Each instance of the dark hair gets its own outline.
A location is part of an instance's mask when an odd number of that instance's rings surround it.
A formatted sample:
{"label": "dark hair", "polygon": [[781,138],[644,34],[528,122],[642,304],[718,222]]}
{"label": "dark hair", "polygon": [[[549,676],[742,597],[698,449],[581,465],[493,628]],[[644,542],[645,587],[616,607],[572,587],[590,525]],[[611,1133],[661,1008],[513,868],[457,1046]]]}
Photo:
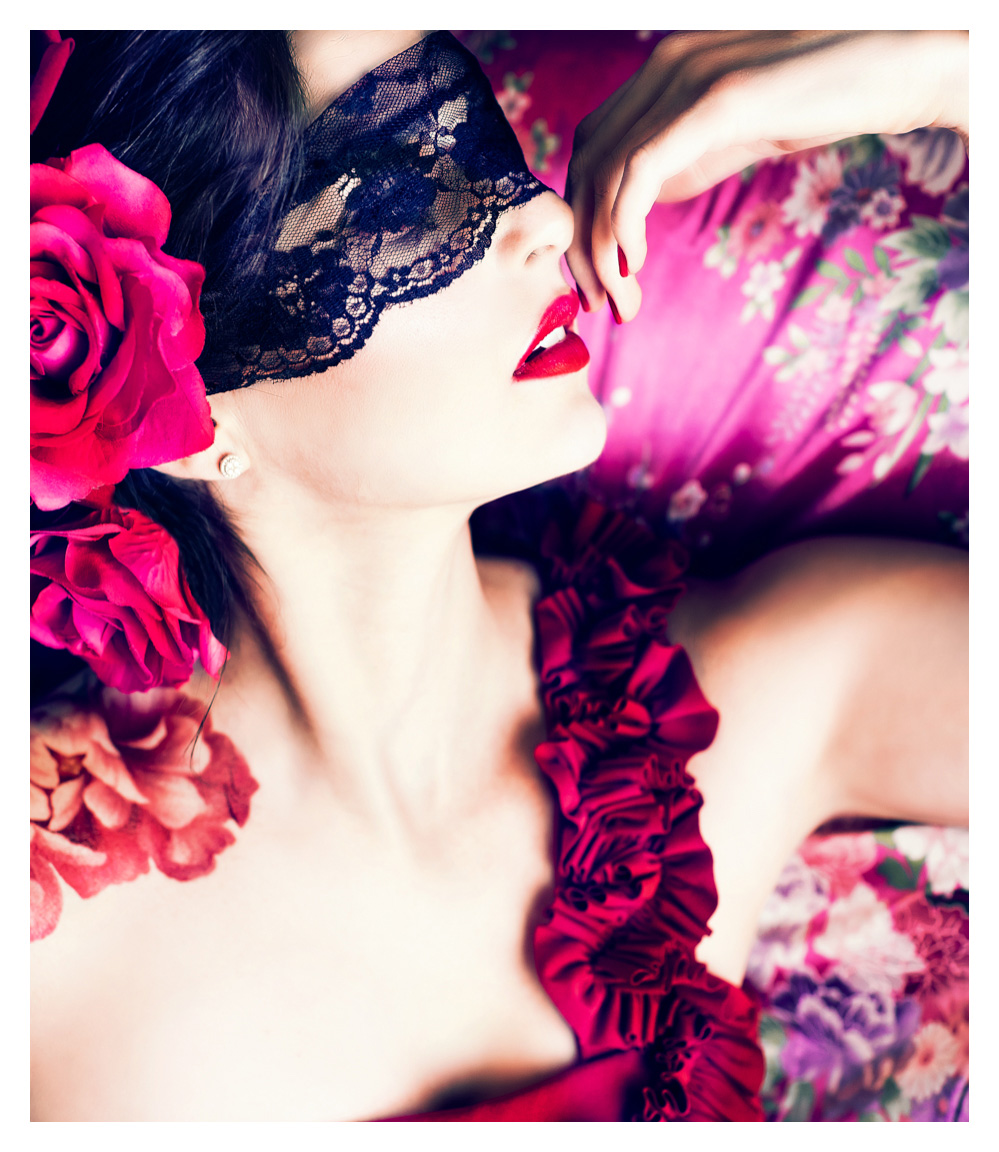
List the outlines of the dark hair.
{"label": "dark hair", "polygon": [[301,85],[286,33],[279,31],[67,31],[77,44],[32,142],[33,162],[99,142],[123,163],[155,182],[169,198],[173,215],[168,244],[170,254],[205,263],[208,276],[240,253],[241,227],[265,190],[273,195],[290,185],[305,114]]}
{"label": "dark hair", "polygon": [[[202,263],[207,271],[201,310],[219,307],[212,300],[212,280],[222,269],[253,255],[248,224],[262,204],[276,212],[294,187],[299,140],[307,120],[301,82],[285,31],[63,31],[77,44],[31,142],[31,160],[37,162],[98,142],[123,163],[155,182],[170,200],[172,216],[166,252]],[[116,488],[115,501],[154,518],[175,537],[192,594],[210,619],[213,631],[227,645],[235,609],[243,609],[260,629],[249,597],[253,558],[204,484],[174,481],[153,469],[131,472]]]}

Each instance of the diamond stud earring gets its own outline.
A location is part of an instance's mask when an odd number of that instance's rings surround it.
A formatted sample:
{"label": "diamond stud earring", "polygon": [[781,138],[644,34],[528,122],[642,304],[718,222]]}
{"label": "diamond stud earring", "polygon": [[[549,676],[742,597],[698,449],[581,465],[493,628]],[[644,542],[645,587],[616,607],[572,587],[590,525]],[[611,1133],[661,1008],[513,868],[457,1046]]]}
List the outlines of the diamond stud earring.
{"label": "diamond stud earring", "polygon": [[228,479],[233,479],[239,476],[245,470],[245,466],[241,459],[236,455],[231,453],[227,453],[220,458],[218,468],[222,476]]}

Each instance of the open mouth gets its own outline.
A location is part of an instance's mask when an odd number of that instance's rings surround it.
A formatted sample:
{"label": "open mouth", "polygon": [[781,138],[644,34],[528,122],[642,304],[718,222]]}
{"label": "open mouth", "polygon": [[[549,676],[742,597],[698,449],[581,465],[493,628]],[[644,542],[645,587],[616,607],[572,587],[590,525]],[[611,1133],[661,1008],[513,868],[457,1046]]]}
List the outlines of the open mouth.
{"label": "open mouth", "polygon": [[567,293],[554,301],[545,312],[534,339],[515,369],[513,375],[515,379],[535,378],[577,372],[589,362],[589,354],[583,340],[570,329],[580,306],[576,293]]}
{"label": "open mouth", "polygon": [[529,364],[540,356],[544,351],[565,339],[568,334],[568,329],[563,326],[560,326],[549,333],[539,342],[522,363],[523,364]]}

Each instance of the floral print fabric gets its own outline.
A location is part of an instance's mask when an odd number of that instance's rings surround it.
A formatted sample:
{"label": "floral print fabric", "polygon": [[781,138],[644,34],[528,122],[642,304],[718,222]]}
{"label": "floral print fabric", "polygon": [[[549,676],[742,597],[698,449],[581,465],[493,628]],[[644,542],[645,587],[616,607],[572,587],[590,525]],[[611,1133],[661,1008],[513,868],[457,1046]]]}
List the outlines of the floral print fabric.
{"label": "floral print fabric", "polygon": [[[722,575],[793,539],[829,532],[893,534],[968,546],[968,163],[963,143],[948,130],[923,129],[901,136],[866,136],[757,165],[687,203],[654,206],[647,223],[649,259],[639,275],[643,306],[636,320],[618,328],[605,308],[576,323],[591,352],[590,381],[608,416],[608,443],[599,461],[565,485],[625,510],[690,550],[693,572]],[[768,1059],[763,1109],[774,1120],[967,1120],[968,941],[966,832],[905,826],[815,834],[791,860],[764,914],[748,977],[764,999],[760,1036]],[[480,60],[535,172],[561,192],[577,123],[636,71],[663,32],[480,32],[460,34]]]}
{"label": "floral print fabric", "polygon": [[765,999],[759,1035],[768,1061],[763,1096],[768,1120],[875,1120],[950,1121],[968,1119],[968,836],[964,830],[903,825],[891,828],[812,836],[788,863],[764,911],[747,976]]}

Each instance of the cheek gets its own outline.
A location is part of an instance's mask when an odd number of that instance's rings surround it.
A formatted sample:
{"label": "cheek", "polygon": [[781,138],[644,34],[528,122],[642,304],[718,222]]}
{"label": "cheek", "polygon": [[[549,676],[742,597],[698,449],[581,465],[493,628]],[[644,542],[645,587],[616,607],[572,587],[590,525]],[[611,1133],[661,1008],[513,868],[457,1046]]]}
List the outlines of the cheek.
{"label": "cheek", "polygon": [[428,359],[418,341],[407,345],[407,355],[393,355],[383,342],[380,348],[366,349],[320,377],[271,383],[255,396],[245,424],[253,447],[254,464],[263,474],[295,482],[329,500],[370,504],[415,499],[425,502],[439,489],[439,474],[463,443],[463,431],[470,425],[468,387],[445,388],[439,369],[439,357]]}
{"label": "cheek", "polygon": [[511,344],[510,332],[528,328],[531,319],[510,320],[510,291],[494,292],[492,283],[477,284],[476,268],[440,295],[385,312],[367,345],[357,355],[320,377],[270,384],[253,428],[269,467],[330,499],[366,504],[427,505],[448,502],[482,502],[582,468],[598,456],[607,433],[603,410],[588,390],[585,375],[516,382],[510,376],[520,350]]}
{"label": "cheek", "polygon": [[429,482],[459,468],[467,468],[475,444],[480,455],[485,440],[497,432],[508,402],[505,364],[496,350],[497,340],[473,314],[460,329],[453,318],[463,315],[459,309],[439,307],[449,297],[447,292],[414,305],[385,312],[369,344],[358,356],[342,365],[343,375],[333,386],[339,389],[336,422],[343,422],[336,439],[359,468],[369,462],[383,478],[393,475],[407,484]]}

